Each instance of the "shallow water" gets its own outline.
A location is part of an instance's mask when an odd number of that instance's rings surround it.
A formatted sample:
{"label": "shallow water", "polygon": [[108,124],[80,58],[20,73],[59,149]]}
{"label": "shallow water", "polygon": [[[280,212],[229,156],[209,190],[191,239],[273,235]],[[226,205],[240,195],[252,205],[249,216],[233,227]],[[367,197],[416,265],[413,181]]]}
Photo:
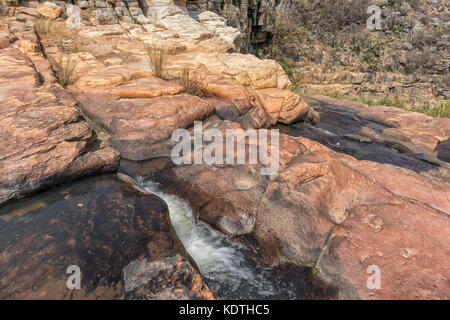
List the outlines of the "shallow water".
{"label": "shallow water", "polygon": [[174,195],[163,192],[157,183],[138,177],[138,182],[148,191],[163,199],[167,204],[169,209],[171,222],[178,236],[189,254],[197,264],[202,275],[220,298],[229,299],[301,299],[310,297],[311,288],[307,280],[306,271],[296,269],[289,272],[282,272],[278,270],[263,268],[257,265],[249,256],[248,248],[240,243],[232,242],[224,235],[200,221],[196,221],[192,211],[187,202]]}

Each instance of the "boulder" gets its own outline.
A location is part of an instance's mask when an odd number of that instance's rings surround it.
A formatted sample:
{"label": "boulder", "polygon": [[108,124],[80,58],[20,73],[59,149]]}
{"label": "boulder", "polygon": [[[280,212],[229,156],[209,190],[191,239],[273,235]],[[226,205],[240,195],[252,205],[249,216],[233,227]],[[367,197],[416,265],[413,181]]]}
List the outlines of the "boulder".
{"label": "boulder", "polygon": [[289,91],[276,88],[269,88],[265,89],[260,89],[255,92],[261,105],[268,115],[271,123],[273,125],[277,123],[290,124],[297,122],[302,119],[305,119],[310,109],[307,103],[297,94]]}
{"label": "boulder", "polygon": [[43,16],[54,20],[55,19],[59,18],[63,11],[63,7],[58,6],[54,3],[48,1],[38,5],[36,9],[39,14]]}
{"label": "boulder", "polygon": [[[202,120],[212,115],[214,111],[214,106],[206,100],[192,95],[184,94],[169,96],[165,95],[153,98],[136,98],[136,99],[113,97],[106,95],[91,93],[77,95],[77,99],[81,104],[82,109],[95,121],[104,127],[111,135],[111,142],[119,151],[124,158],[132,160],[142,160],[161,155],[155,151],[160,149],[159,142],[165,142],[176,128],[186,128],[193,125],[195,120]],[[119,94],[137,96],[132,91],[123,89]],[[177,87],[163,89],[172,90]]]}

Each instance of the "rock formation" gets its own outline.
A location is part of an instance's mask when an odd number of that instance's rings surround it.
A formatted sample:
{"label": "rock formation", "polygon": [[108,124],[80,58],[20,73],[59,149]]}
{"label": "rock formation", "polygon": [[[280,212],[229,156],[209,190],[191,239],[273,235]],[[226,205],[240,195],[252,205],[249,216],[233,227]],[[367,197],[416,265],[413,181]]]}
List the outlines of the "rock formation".
{"label": "rock formation", "polygon": [[[235,21],[247,35],[227,25],[227,21],[209,10],[210,2],[176,2],[169,0],[144,1],[77,1],[82,17],[79,30],[64,29],[66,14],[58,6],[30,1],[25,8],[11,1],[2,1],[2,11],[12,16],[1,20],[0,56],[1,148],[6,151],[0,159],[0,203],[77,177],[117,169],[119,154],[125,160],[140,161],[156,158],[164,163],[152,174],[164,189],[187,199],[202,220],[230,235],[248,234],[258,243],[257,259],[266,265],[293,263],[311,267],[315,275],[339,288],[339,298],[386,299],[448,299],[450,219],[449,150],[450,124],[448,119],[440,119],[383,106],[373,106],[316,96],[314,113],[299,95],[291,91],[292,83],[276,61],[241,53],[248,42],[264,40],[264,8],[240,2],[242,15],[235,15],[237,6],[215,7],[229,19],[246,16],[249,6],[257,18]],[[150,233],[155,241],[146,242],[146,252],[131,251],[130,259],[119,258],[120,270],[103,264],[106,273],[111,272],[106,286],[122,285],[119,271],[125,269],[127,298],[212,298],[212,294],[184,253],[176,248],[176,240],[159,213],[142,216],[143,223],[130,222],[132,229]],[[275,160],[280,170],[270,176],[261,175],[262,164],[217,165],[195,164],[173,165],[167,157],[172,149],[171,134],[178,128],[190,129],[196,120],[203,120],[206,127],[219,130],[276,128],[280,130],[279,153]],[[131,217],[142,214],[135,209],[150,200],[149,208],[158,207],[151,196],[130,197],[118,191],[124,185],[114,182],[105,204],[112,206],[105,218],[114,230],[105,234],[112,237],[119,231],[128,230],[129,224],[116,224],[117,216],[132,210]],[[0,267],[8,271],[8,279],[25,285],[12,290],[7,283],[0,291],[4,296],[33,297],[26,278],[18,279],[14,267],[23,257],[16,247],[24,245],[38,251],[42,242],[30,242],[22,236],[19,243],[1,242],[18,260],[0,260]],[[90,213],[68,196],[69,209],[85,212],[77,227],[92,235]],[[161,75],[148,63],[151,49],[165,53]],[[366,286],[371,265],[381,270],[381,290]],[[38,13],[46,16],[54,28],[46,34],[36,35]],[[66,225],[73,215],[48,218],[51,207],[35,219]],[[124,297],[104,288],[95,293],[85,292],[86,297]],[[67,250],[73,241],[67,237],[54,245],[56,252]],[[64,64],[73,74],[65,81],[55,76]],[[8,228],[29,226],[13,214]],[[98,209],[94,184],[92,194],[80,196]],[[267,151],[272,140],[264,139],[256,143],[256,149]],[[195,94],[189,90],[188,81],[195,81],[202,93]],[[121,248],[127,254],[134,241],[133,237]],[[109,262],[113,260],[108,241],[105,251]],[[183,79],[186,70],[195,74],[195,79]],[[81,249],[90,252],[92,243],[81,243]],[[56,241],[52,230],[43,241]],[[35,223],[40,238],[47,231]],[[318,123],[301,123],[314,117],[322,120]],[[41,297],[47,297],[47,288],[43,284]],[[67,88],[57,85],[57,81],[67,83]],[[253,142],[245,140],[248,149]]]}
{"label": "rock formation", "polygon": [[[211,166],[207,165],[168,165],[154,176],[170,191],[188,199],[201,219],[227,233],[235,235],[250,233],[258,241],[260,249],[257,255],[269,265],[292,262],[313,267],[318,276],[338,286],[340,299],[448,299],[448,257],[447,250],[450,231],[450,197],[448,178],[443,182],[437,182],[411,170],[371,161],[360,161],[350,156],[335,152],[314,141],[301,137],[295,138],[281,133],[280,137],[279,172],[269,178],[260,174],[260,165]],[[380,267],[382,283],[380,290],[372,290],[366,286],[367,268],[372,265]],[[236,128],[236,124],[218,121],[213,125],[220,129]],[[448,166],[443,166],[438,168],[448,177]]]}
{"label": "rock formation", "polygon": [[0,33],[2,41],[0,49],[0,145],[2,152],[0,159],[0,203],[79,177],[116,170],[119,162],[119,153],[100,140],[89,124],[83,120],[80,110],[76,107],[76,103],[64,89],[56,83],[49,61],[45,59],[40,50],[40,45],[32,26],[14,20],[8,27],[2,24]]}

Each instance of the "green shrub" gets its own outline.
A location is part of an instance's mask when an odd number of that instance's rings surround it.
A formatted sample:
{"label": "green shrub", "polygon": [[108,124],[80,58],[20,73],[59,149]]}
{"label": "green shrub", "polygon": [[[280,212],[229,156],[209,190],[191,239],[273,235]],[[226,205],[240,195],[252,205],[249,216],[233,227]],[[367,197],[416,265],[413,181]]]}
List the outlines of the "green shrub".
{"label": "green shrub", "polygon": [[396,17],[387,23],[387,27],[390,32],[395,36],[399,38],[402,37],[407,28],[408,22],[407,18],[403,17]]}
{"label": "green shrub", "polygon": [[361,60],[367,64],[370,71],[374,72],[378,70],[382,61],[382,57],[383,57],[386,45],[386,41],[382,40],[378,40],[375,36],[371,36],[368,41],[364,45]]}

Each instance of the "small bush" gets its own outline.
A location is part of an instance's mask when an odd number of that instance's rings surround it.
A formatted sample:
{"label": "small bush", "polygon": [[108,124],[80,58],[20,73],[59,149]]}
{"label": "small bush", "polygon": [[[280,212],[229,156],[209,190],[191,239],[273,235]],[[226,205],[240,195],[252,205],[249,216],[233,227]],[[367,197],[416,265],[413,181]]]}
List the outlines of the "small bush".
{"label": "small bush", "polygon": [[148,54],[149,63],[155,77],[162,78],[165,76],[165,70],[169,48],[166,46],[158,46],[154,44],[148,46],[147,50]]}
{"label": "small bush", "polygon": [[184,87],[186,93],[197,96],[202,96],[203,94],[204,88],[201,77],[187,68],[185,68],[180,75],[179,80],[180,84]]}
{"label": "small bush", "polygon": [[356,37],[353,37],[352,40],[351,46],[351,50],[354,55],[358,56],[361,54],[364,45],[362,40]]}
{"label": "small bush", "polygon": [[53,65],[56,75],[59,84],[65,87],[73,82],[73,77],[76,66],[76,60],[73,59],[72,55],[64,56],[61,54],[57,60]]}
{"label": "small bush", "polygon": [[382,40],[378,40],[375,36],[371,36],[368,41],[364,46],[361,60],[367,64],[370,71],[374,72],[378,70],[382,62],[382,58],[385,50],[386,42]]}
{"label": "small bush", "polygon": [[138,25],[142,25],[142,23],[138,21],[135,17],[130,18],[132,19],[132,23]]}
{"label": "small bush", "polygon": [[39,17],[35,19],[34,23],[35,29],[38,34],[41,38],[45,38],[49,36],[54,28],[54,21],[48,18],[43,16],[39,16]]}
{"label": "small bush", "polygon": [[407,19],[404,17],[397,17],[387,22],[387,29],[395,36],[399,38],[403,35],[406,30],[408,23]]}

